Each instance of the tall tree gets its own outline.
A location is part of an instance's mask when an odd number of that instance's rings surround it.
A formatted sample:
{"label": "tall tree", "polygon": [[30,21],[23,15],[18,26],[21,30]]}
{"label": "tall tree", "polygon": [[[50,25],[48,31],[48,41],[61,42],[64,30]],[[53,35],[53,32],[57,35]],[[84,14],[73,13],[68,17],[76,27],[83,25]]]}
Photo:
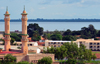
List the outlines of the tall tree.
{"label": "tall tree", "polygon": [[70,35],[71,35],[71,32],[73,32],[69,29],[63,33],[63,36]]}
{"label": "tall tree", "polygon": [[38,25],[39,24],[33,23],[35,24],[30,24],[27,26],[28,30],[27,31],[30,37],[32,37],[35,32],[37,32],[39,35],[40,37],[43,33],[43,28]]}
{"label": "tall tree", "polygon": [[63,37],[62,40],[64,40],[75,41],[76,39],[77,38],[71,35],[67,35]]}
{"label": "tall tree", "polygon": [[62,35],[58,34],[54,34],[49,37],[53,40],[62,40]]}

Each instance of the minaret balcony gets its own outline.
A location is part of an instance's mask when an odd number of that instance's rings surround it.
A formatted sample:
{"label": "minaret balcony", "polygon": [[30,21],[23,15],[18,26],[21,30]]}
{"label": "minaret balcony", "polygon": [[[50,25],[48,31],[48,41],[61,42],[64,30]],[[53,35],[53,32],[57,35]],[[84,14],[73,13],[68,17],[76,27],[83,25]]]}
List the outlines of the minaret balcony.
{"label": "minaret balcony", "polygon": [[10,36],[9,38],[5,37],[4,40],[10,41],[11,40]]}
{"label": "minaret balcony", "polygon": [[29,40],[27,39],[21,39],[22,42],[27,42]]}

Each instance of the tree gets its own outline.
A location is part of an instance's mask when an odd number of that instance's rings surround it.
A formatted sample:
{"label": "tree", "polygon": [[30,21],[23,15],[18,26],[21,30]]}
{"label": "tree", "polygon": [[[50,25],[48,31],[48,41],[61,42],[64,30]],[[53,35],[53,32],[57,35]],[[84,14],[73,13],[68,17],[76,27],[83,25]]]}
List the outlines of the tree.
{"label": "tree", "polygon": [[57,30],[55,30],[53,34],[61,34],[61,32]]}
{"label": "tree", "polygon": [[29,35],[29,37],[32,37],[35,32],[36,34],[36,31],[39,35],[40,37],[43,33],[43,28],[38,25],[39,24],[33,23],[35,24],[29,24],[27,27],[28,30],[27,31]]}
{"label": "tree", "polygon": [[78,59],[82,61],[86,60],[89,61],[92,59],[92,54],[91,50],[85,48],[87,47],[85,46],[82,44],[81,44],[79,49],[80,55],[79,53],[79,58]]}
{"label": "tree", "polygon": [[84,38],[88,38],[86,39],[91,38],[95,38],[97,33],[97,32],[93,25],[89,25],[88,28],[86,27],[81,28],[81,37]]}
{"label": "tree", "polygon": [[69,42],[65,43],[62,45],[66,47],[64,48],[67,48],[68,52],[67,51],[67,56],[66,56],[69,60],[69,58],[72,59],[77,59],[77,58],[79,54],[79,49],[76,43],[72,43],[74,42],[68,43]]}
{"label": "tree", "polygon": [[13,33],[11,33],[10,37],[14,39],[16,40],[14,41],[21,41],[21,34]]}
{"label": "tree", "polygon": [[71,35],[71,30],[69,29],[63,33],[63,36],[70,35]]}
{"label": "tree", "polygon": [[59,61],[61,59],[62,60],[67,56],[67,52],[68,52],[67,48],[64,47],[66,46],[60,46],[62,47],[57,47],[55,50],[54,55],[55,53],[55,59],[56,57]]}
{"label": "tree", "polygon": [[8,55],[4,56],[4,60],[0,61],[0,64],[16,64],[15,60],[16,62],[16,57],[15,57],[10,54],[6,54]]}
{"label": "tree", "polygon": [[71,59],[69,58],[66,63],[69,64],[76,64],[77,62],[77,60],[75,59]]}
{"label": "tree", "polygon": [[62,40],[64,40],[75,41],[76,39],[77,38],[71,35],[67,35],[63,37]]}
{"label": "tree", "polygon": [[62,40],[62,35],[58,34],[54,34],[50,36],[51,40]]}
{"label": "tree", "polygon": [[7,54],[4,58],[4,59],[7,63],[8,61],[12,62],[16,61],[16,57],[12,56],[11,54]]}
{"label": "tree", "polygon": [[94,60],[97,58],[95,54],[93,54],[92,57],[93,61]]}
{"label": "tree", "polygon": [[13,44],[15,40],[16,39],[12,38],[11,39],[10,43],[11,41],[11,45],[13,45]]}
{"label": "tree", "polygon": [[38,60],[38,63],[36,64],[52,64],[52,62],[53,62],[51,57],[43,57],[42,59]]}
{"label": "tree", "polygon": [[40,36],[36,36],[38,37],[32,37],[32,40],[35,41],[39,41],[41,39]]}

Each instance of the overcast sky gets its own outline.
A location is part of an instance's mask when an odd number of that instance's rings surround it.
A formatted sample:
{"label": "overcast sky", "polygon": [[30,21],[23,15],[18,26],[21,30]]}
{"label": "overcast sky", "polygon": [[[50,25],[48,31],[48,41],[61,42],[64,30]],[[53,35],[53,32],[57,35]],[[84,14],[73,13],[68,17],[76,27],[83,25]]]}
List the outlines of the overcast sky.
{"label": "overcast sky", "polygon": [[100,0],[0,0],[0,19],[3,19],[4,17],[4,15],[3,15],[6,11],[6,6],[8,6],[8,10],[11,15],[10,16],[11,19],[19,19],[21,18],[21,14],[24,8],[24,4],[25,5],[25,9],[28,14],[28,18],[31,19],[41,18],[48,19],[75,19],[79,18],[86,19],[100,19]]}

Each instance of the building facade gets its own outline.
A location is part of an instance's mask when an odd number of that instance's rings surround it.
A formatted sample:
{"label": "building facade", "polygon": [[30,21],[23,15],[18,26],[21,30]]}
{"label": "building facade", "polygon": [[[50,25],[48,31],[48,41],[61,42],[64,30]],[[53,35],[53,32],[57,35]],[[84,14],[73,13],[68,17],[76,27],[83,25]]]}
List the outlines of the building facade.
{"label": "building facade", "polygon": [[59,47],[65,43],[70,42],[72,41],[57,41],[49,40],[45,40],[45,46],[48,46]]}
{"label": "building facade", "polygon": [[[78,46],[79,48],[80,46],[80,44],[82,44],[86,46],[86,49],[91,49],[93,51],[100,51],[100,40],[88,39],[78,39],[75,41],[73,41],[74,44],[75,42]],[[45,40],[45,46],[48,46],[59,47],[65,43],[69,42],[70,44],[71,42],[72,41],[57,41],[49,40]]]}

